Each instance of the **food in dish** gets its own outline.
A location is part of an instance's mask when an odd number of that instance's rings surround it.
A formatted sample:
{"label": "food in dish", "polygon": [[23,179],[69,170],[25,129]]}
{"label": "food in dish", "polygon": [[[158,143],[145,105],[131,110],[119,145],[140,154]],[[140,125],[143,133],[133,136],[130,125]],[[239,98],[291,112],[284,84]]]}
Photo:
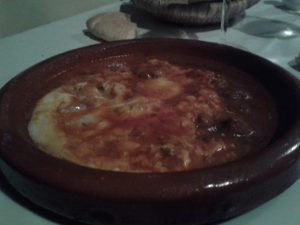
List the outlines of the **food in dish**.
{"label": "food in dish", "polygon": [[29,134],[42,151],[54,156],[85,166],[105,170],[131,172],[169,172],[191,170],[214,166],[233,161],[265,146],[271,138],[276,126],[276,110],[270,96],[257,81],[247,75],[222,74],[211,69],[195,67],[190,65],[182,65],[159,59],[146,59],[132,66],[125,63],[114,63],[98,70],[96,64],[91,69],[92,73],[82,76],[75,77],[64,84],[52,90],[38,101],[34,110],[28,126]]}

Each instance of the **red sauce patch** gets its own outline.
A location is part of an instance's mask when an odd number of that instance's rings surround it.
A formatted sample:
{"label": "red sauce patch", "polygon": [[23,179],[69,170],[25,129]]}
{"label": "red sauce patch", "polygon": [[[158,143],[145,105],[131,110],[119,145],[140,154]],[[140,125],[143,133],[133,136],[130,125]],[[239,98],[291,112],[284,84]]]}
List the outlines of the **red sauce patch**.
{"label": "red sauce patch", "polygon": [[209,70],[175,65],[162,60],[152,59],[133,67],[121,64],[108,66],[106,70],[98,74],[85,77],[79,82],[65,86],[65,92],[74,95],[72,102],[59,108],[57,119],[60,128],[66,134],[68,142],[65,148],[77,157],[80,164],[106,170],[137,172],[166,172],[196,169],[218,165],[235,160],[253,151],[264,147],[270,139],[273,132],[276,121],[275,109],[270,97],[260,84],[253,79],[248,77],[244,79],[219,74]]}

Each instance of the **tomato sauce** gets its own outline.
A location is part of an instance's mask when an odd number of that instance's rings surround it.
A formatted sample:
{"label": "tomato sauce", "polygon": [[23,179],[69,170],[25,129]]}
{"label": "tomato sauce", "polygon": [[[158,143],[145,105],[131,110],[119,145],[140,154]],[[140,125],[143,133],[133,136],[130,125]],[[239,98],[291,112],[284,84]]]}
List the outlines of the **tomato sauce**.
{"label": "tomato sauce", "polygon": [[276,110],[270,96],[258,82],[249,76],[238,77],[233,75],[225,75],[211,70],[178,65],[162,60],[150,59],[131,67],[125,64],[108,65],[106,69],[72,82],[61,87],[63,91],[73,96],[71,101],[67,104],[62,104],[56,111],[55,118],[58,127],[66,135],[67,143],[63,149],[74,155],[76,163],[90,167],[107,170],[133,172],[169,172],[198,169],[214,166],[230,162],[263,148],[269,141],[276,127]]}

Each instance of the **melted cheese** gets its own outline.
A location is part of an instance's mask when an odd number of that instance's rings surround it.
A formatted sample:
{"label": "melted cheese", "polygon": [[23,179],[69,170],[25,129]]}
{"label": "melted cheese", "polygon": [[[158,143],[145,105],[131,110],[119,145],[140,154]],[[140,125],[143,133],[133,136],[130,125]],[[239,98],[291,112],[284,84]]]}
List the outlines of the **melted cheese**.
{"label": "melted cheese", "polygon": [[29,123],[28,127],[29,133],[33,140],[41,146],[47,153],[63,158],[67,158],[71,157],[69,153],[62,151],[64,150],[64,146],[67,142],[66,136],[63,131],[58,128],[56,119],[57,117],[57,110],[59,106],[70,104],[72,97],[72,95],[62,92],[64,91],[60,88],[54,90],[41,99],[38,103],[33,112],[33,115]]}
{"label": "melted cheese", "polygon": [[[51,91],[38,101],[28,125],[29,134],[41,150],[56,157],[68,160],[84,166],[107,170],[137,172],[166,172],[201,168],[230,161],[237,157],[236,150],[237,146],[229,134],[225,133],[227,121],[234,121],[231,117],[235,113],[229,112],[217,90],[216,84],[218,80],[224,85],[224,80],[210,71],[186,69],[158,60],[150,60],[149,62],[142,64],[136,73],[129,68],[115,67],[99,74],[85,76],[79,81],[68,83]],[[146,71],[146,75],[140,75],[141,71]],[[247,129],[249,124],[243,123]],[[148,71],[153,67],[153,71]]]}

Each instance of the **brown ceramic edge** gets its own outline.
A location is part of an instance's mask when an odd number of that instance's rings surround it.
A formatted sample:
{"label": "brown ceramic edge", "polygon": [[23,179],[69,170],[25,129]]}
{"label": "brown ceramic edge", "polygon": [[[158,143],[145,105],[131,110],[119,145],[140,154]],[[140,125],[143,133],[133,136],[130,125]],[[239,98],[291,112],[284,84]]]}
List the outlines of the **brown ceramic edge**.
{"label": "brown ceramic edge", "polygon": [[[286,166],[296,161],[300,157],[299,148],[299,138],[291,142],[286,142],[288,137],[284,137],[272,144],[272,151],[266,151],[262,154],[258,156],[257,155],[235,162],[226,164],[218,167],[201,170],[163,174],[138,174],[114,172],[103,171],[86,168],[56,159],[51,159],[50,162],[57,162],[63,170],[61,175],[67,176],[71,179],[77,179],[83,175],[88,177],[82,177],[82,181],[91,180],[95,183],[95,178],[99,179],[97,185],[92,188],[90,193],[98,195],[98,185],[102,185],[104,181],[110,183],[119,184],[122,188],[122,183],[129,178],[137,181],[132,188],[126,188],[126,198],[148,198],[150,193],[152,199],[161,199],[161,186],[159,181],[170,179],[172,181],[176,180],[176,184],[181,184],[191,180],[195,183],[191,183],[190,191],[192,192],[196,189],[206,192],[215,189],[224,189],[228,185],[232,186],[236,185],[238,186],[247,183],[255,182],[255,179],[265,179],[269,173],[276,173]],[[0,153],[3,160],[13,167],[25,174],[32,176],[32,178],[56,187],[76,192],[82,192],[80,185],[77,187],[67,187],[68,185],[62,181],[62,183],[57,182],[57,177],[47,180],[39,171],[35,171],[30,165],[20,166],[20,161],[9,158],[6,152],[1,149]],[[151,41],[157,41],[176,42],[179,40],[173,39],[154,39],[150,40],[140,40],[110,43],[104,44],[100,47],[103,51],[112,48],[133,43],[143,43]],[[276,68],[289,77],[290,82],[299,88],[299,81],[292,77],[285,71],[266,60],[261,58],[261,60],[265,62],[267,66]],[[299,133],[300,118],[299,115],[293,128],[290,129],[286,135],[296,137]],[[44,162],[48,162],[51,157],[39,151],[35,148],[35,150],[40,152],[35,155]],[[148,185],[152,185],[152,191],[147,194],[138,192],[136,186],[139,186],[139,189],[147,188]],[[164,182],[164,188],[170,191],[174,189],[174,183],[170,182]],[[242,177],[236,177],[236,171],[240,171],[241,174],[248,174],[248,178]],[[78,50],[71,51],[58,56],[62,57],[66,54],[70,55]],[[253,170],[253,163],[258,166],[262,170]],[[85,47],[86,49],[93,48],[100,48],[98,44],[93,46]],[[277,160],[272,164],[270,164],[270,157]],[[206,43],[210,46],[220,46],[219,44]],[[194,44],[203,43],[196,41],[187,41]],[[212,174],[216,175],[213,181],[209,178]],[[55,56],[41,63],[46,63],[56,57]],[[6,90],[10,88],[9,84],[2,89]],[[234,48],[221,46],[230,50]],[[21,74],[30,72],[30,69]],[[109,197],[108,193],[102,193]],[[21,144],[23,140],[18,140]],[[219,184],[228,184],[223,186]],[[76,174],[72,174],[75,170]],[[109,196],[113,198],[117,196]],[[50,177],[54,174],[49,174]],[[300,107],[298,104],[298,111]],[[244,53],[249,55],[250,53]]]}

